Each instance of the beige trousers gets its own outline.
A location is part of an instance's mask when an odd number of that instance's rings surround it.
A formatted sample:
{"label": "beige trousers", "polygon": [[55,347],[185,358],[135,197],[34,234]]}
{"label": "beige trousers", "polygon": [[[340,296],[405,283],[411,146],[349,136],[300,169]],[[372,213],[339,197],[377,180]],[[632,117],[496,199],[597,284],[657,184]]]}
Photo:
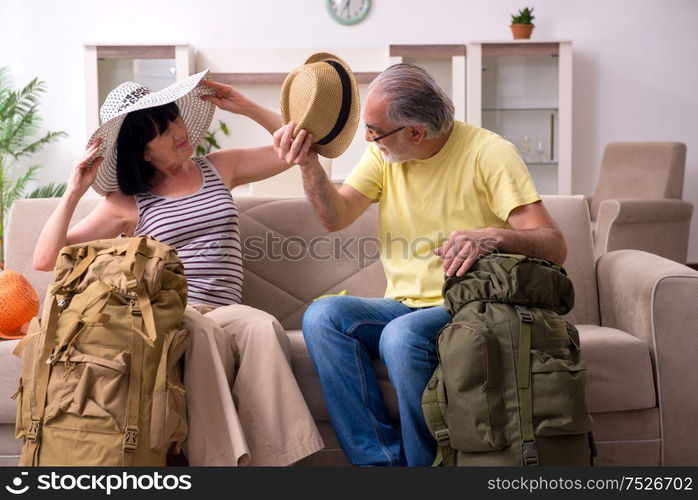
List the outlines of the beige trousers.
{"label": "beige trousers", "polygon": [[187,306],[182,327],[190,331],[191,342],[185,357],[184,385],[187,391],[189,434],[183,449],[191,465],[243,465],[276,466],[289,465],[323,448],[323,442],[290,367],[290,345],[285,332],[274,316],[248,306],[236,304],[213,309],[207,306]]}

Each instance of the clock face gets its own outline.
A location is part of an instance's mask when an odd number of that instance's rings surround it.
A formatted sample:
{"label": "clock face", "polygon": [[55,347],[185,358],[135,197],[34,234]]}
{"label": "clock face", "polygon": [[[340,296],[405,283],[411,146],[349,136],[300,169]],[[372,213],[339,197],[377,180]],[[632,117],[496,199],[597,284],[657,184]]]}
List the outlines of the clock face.
{"label": "clock face", "polygon": [[346,25],[352,25],[360,22],[365,19],[369,12],[371,7],[371,0],[326,0],[329,13],[336,21]]}

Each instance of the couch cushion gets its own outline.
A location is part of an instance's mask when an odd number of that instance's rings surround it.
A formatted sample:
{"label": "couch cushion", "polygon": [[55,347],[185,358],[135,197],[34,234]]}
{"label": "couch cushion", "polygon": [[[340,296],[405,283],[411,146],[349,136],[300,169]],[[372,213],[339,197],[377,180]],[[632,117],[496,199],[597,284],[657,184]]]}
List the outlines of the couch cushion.
{"label": "couch cushion", "polygon": [[[16,408],[15,401],[10,398],[16,392],[19,383],[21,364],[21,359],[11,354],[19,340],[0,340],[0,367],[2,367],[2,372],[0,378],[0,424],[8,423],[14,424],[16,415]],[[1,455],[3,450],[0,450]]]}
{"label": "couch cushion", "polygon": [[627,333],[616,329],[591,325],[577,325],[580,335],[582,351],[587,363],[588,397],[591,412],[607,412],[654,408],[656,404],[655,387],[649,349],[645,342]]}
{"label": "couch cushion", "polygon": [[[293,371],[313,417],[317,420],[330,420],[327,411],[318,377],[307,350],[302,331],[298,330],[287,331],[291,346]],[[388,379],[387,369],[379,360],[375,360],[374,364],[382,393],[387,406],[390,417],[396,422],[399,418],[397,398],[394,388]]]}
{"label": "couch cushion", "polygon": [[244,253],[243,267],[244,271],[243,300],[245,304],[267,311],[276,317],[287,330],[300,328],[302,316],[309,303],[317,296],[347,290],[349,294],[367,297],[383,296],[386,283],[379,257],[376,237],[377,231],[377,206],[373,205],[346,229],[330,234],[321,226],[310,205],[305,199],[249,198],[240,197],[236,201],[240,217],[240,227]]}
{"label": "couch cushion", "polygon": [[0,423],[0,466],[16,466],[18,462],[22,446],[22,440],[15,438],[15,428],[14,423]]}
{"label": "couch cushion", "polygon": [[[578,325],[583,351],[587,363],[588,399],[591,413],[623,411],[654,408],[656,404],[652,367],[647,346],[644,342],[620,330],[592,325]],[[291,344],[293,369],[314,418],[320,420],[328,419],[319,381],[300,330],[287,331]],[[391,418],[398,420],[398,409],[395,391],[388,379],[387,368],[377,359],[374,364],[378,378]]]}
{"label": "couch cushion", "polygon": [[568,252],[564,266],[574,286],[575,294],[575,305],[573,310],[564,318],[574,324],[600,324],[598,300],[598,292],[595,268],[595,260],[588,205],[583,196],[551,196],[542,196],[544,203],[551,216],[555,221],[566,239]]}

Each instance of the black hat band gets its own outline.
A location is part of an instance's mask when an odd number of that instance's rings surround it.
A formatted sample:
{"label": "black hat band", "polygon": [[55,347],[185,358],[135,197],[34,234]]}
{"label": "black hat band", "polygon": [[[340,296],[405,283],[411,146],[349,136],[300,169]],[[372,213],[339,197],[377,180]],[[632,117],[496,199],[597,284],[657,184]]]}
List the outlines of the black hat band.
{"label": "black hat band", "polygon": [[350,79],[348,73],[342,65],[335,61],[329,60],[324,60],[329,64],[337,71],[342,85],[342,104],[335,124],[332,130],[324,137],[315,142],[320,145],[326,145],[336,138],[344,128],[349,118],[351,107],[352,92]]}

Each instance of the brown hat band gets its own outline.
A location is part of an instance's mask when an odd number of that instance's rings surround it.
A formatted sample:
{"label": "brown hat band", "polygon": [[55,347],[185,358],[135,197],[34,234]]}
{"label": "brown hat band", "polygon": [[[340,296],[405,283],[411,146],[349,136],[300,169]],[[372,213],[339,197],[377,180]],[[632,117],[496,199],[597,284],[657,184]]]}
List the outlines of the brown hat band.
{"label": "brown hat band", "polygon": [[349,117],[351,106],[351,85],[349,76],[343,66],[336,61],[326,60],[326,62],[332,66],[337,72],[341,82],[342,88],[342,102],[339,114],[336,122],[332,130],[324,137],[316,142],[317,144],[326,145],[336,138],[344,128]]}

